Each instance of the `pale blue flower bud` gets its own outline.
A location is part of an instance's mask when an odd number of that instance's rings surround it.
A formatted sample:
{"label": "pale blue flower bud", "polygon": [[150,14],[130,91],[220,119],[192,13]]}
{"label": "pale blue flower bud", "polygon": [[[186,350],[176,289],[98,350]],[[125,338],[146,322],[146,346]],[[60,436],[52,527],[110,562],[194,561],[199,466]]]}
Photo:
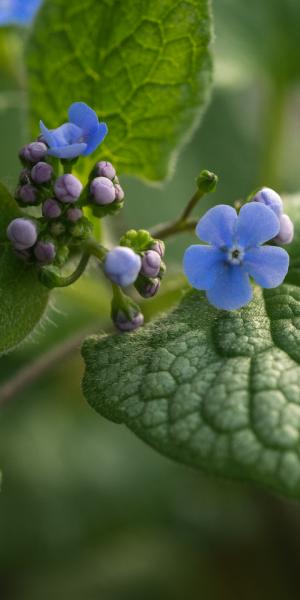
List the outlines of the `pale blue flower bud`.
{"label": "pale blue flower bud", "polygon": [[151,249],[159,254],[160,257],[163,258],[165,253],[165,246],[164,242],[160,240],[156,240]]}
{"label": "pale blue flower bud", "polygon": [[94,172],[96,176],[102,176],[111,180],[115,178],[116,174],[116,170],[115,169],[111,163],[106,161],[101,161],[96,164]]}
{"label": "pale blue flower bud", "polygon": [[128,247],[118,246],[107,253],[104,263],[104,272],[109,279],[121,287],[126,287],[134,283],[139,273],[141,266],[141,257]]}
{"label": "pale blue flower bud", "polygon": [[123,189],[118,183],[114,185],[115,189],[115,198],[117,202],[122,202],[125,196],[125,194]]}
{"label": "pale blue flower bud", "polygon": [[264,187],[256,193],[252,200],[255,202],[259,202],[264,204],[273,210],[278,217],[280,217],[283,211],[283,203],[281,198],[277,192],[270,188]]}
{"label": "pale blue flower bud", "polygon": [[81,193],[82,189],[82,184],[74,175],[70,174],[66,174],[61,176],[56,180],[54,188],[56,197],[61,201],[65,203],[72,203],[76,201],[79,197]]}
{"label": "pale blue flower bud", "polygon": [[294,233],[294,227],[293,223],[289,217],[288,215],[284,214],[280,216],[280,229],[278,234],[274,239],[274,241],[278,244],[289,244],[293,241]]}
{"label": "pale blue flower bud", "polygon": [[35,223],[31,220],[23,218],[15,218],[9,225],[7,229],[7,236],[17,250],[25,250],[32,247],[36,243],[37,239],[37,228]]}
{"label": "pale blue flower bud", "polygon": [[116,198],[116,194],[114,185],[111,180],[106,177],[101,176],[93,179],[90,186],[90,191],[93,198],[96,204],[103,205],[111,204]]}

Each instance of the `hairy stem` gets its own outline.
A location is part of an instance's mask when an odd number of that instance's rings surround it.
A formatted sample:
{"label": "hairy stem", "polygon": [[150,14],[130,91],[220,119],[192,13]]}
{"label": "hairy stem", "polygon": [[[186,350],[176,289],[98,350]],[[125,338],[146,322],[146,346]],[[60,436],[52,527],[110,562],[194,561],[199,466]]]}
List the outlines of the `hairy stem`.
{"label": "hairy stem", "polygon": [[87,328],[77,333],[61,343],[52,348],[43,355],[23,367],[14,375],[3,384],[0,387],[0,406],[12,399],[19,393],[24,390],[32,383],[39,379],[40,377],[53,368],[69,355],[78,350],[84,338],[93,332],[94,328]]}

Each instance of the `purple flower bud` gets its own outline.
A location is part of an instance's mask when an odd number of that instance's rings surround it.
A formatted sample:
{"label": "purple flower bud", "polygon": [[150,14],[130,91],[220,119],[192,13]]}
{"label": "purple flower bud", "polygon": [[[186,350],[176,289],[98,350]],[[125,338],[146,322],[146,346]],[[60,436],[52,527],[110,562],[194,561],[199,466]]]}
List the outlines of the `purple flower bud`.
{"label": "purple flower bud", "polygon": [[156,279],[149,279],[139,284],[138,289],[138,291],[142,297],[146,298],[150,298],[156,295],[160,288],[161,282],[159,278],[154,278]]}
{"label": "purple flower bud", "polygon": [[72,203],[76,201],[79,197],[81,193],[82,189],[82,185],[80,181],[76,177],[71,174],[66,174],[61,176],[56,180],[54,188],[56,196],[59,200],[65,203]]}
{"label": "purple flower bud", "polygon": [[278,234],[274,239],[274,241],[278,244],[289,244],[293,241],[294,233],[294,227],[293,223],[289,217],[288,215],[284,214],[280,216],[280,229]]}
{"label": "purple flower bud", "polygon": [[32,185],[28,183],[17,189],[16,197],[24,203],[27,204],[32,205],[37,203],[39,199],[38,196],[38,190]]}
{"label": "purple flower bud", "polygon": [[130,318],[123,311],[119,310],[113,319],[116,327],[122,332],[128,332],[133,331],[138,328],[144,324],[144,317],[142,313],[138,312]]}
{"label": "purple flower bud", "polygon": [[31,177],[34,182],[38,184],[48,183],[51,179],[53,174],[53,167],[49,164],[43,161],[39,162],[35,165],[34,166],[31,171]]}
{"label": "purple flower bud", "polygon": [[156,252],[152,250],[147,250],[142,258],[142,267],[141,272],[144,276],[149,277],[156,277],[160,271],[161,261],[160,255]]}
{"label": "purple flower bud", "polygon": [[109,279],[121,287],[126,287],[134,283],[139,273],[141,266],[141,258],[130,248],[122,246],[116,246],[114,249],[107,253],[104,264],[104,272]]}
{"label": "purple flower bud", "polygon": [[115,184],[115,198],[117,202],[120,202],[124,200],[125,194],[123,189],[119,184]]}
{"label": "purple flower bud", "polygon": [[163,258],[165,253],[165,245],[163,241],[159,240],[156,240],[151,249],[159,254],[160,257]]}
{"label": "purple flower bud", "polygon": [[106,177],[101,176],[93,179],[91,183],[90,190],[91,193],[95,202],[100,205],[104,205],[111,204],[115,200],[116,194],[114,185],[111,180]]}
{"label": "purple flower bud", "polygon": [[47,199],[44,203],[42,209],[43,216],[48,219],[53,219],[58,218],[61,214],[62,212],[58,202],[54,199]]}
{"label": "purple flower bud", "polygon": [[37,228],[35,223],[31,220],[23,218],[15,218],[9,225],[7,229],[7,236],[17,250],[25,250],[32,247],[36,243],[37,239]]}
{"label": "purple flower bud", "polygon": [[115,169],[111,163],[106,161],[101,161],[96,164],[94,172],[96,176],[102,176],[111,180],[115,178],[116,174],[116,170]]}
{"label": "purple flower bud", "polygon": [[47,146],[43,142],[37,141],[38,142],[33,142],[23,147],[20,152],[20,158],[28,162],[36,163],[44,159],[47,153]]}
{"label": "purple flower bud", "polygon": [[259,202],[264,204],[273,210],[277,217],[281,216],[283,209],[283,203],[281,198],[277,192],[267,187],[265,187],[258,191],[252,199],[255,202]]}
{"label": "purple flower bud", "polygon": [[73,208],[69,208],[67,211],[66,215],[68,220],[74,223],[80,219],[83,215],[83,213],[81,209],[75,207]]}
{"label": "purple flower bud", "polygon": [[56,250],[55,246],[52,242],[38,241],[36,245],[35,244],[34,252],[35,256],[40,264],[41,265],[46,265],[52,263],[54,259],[56,254]]}

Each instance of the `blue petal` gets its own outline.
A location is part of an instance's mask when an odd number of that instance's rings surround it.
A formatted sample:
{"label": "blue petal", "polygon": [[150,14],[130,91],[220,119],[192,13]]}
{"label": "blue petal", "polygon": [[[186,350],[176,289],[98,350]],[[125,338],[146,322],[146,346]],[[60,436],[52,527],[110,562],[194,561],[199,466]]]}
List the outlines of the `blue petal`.
{"label": "blue petal", "polygon": [[224,266],[224,253],[217,249],[208,246],[194,245],[188,248],[185,252],[183,262],[183,270],[191,285],[196,289],[208,290],[213,285],[218,275]]}
{"label": "blue petal", "polygon": [[233,207],[226,205],[218,205],[209,210],[200,220],[196,228],[196,232],[199,238],[206,242],[210,243],[215,246],[219,247],[232,245],[232,240],[235,230],[237,219],[237,213]]}
{"label": "blue petal", "polygon": [[73,144],[86,142],[83,138],[83,131],[78,127],[72,123],[66,123],[51,131],[52,138],[54,139],[54,145],[58,147]]}
{"label": "blue petal", "polygon": [[55,138],[48,128],[46,127],[42,121],[40,121],[40,130],[48,146],[54,146],[55,144]]}
{"label": "blue petal", "polygon": [[217,308],[227,310],[233,310],[238,309],[247,304],[252,299],[252,289],[250,283],[248,274],[239,266],[226,265],[217,279],[214,285],[206,293],[209,302]]}
{"label": "blue petal", "polygon": [[246,252],[243,264],[245,269],[255,280],[258,284],[265,288],[274,288],[281,284],[287,274],[289,263],[289,255],[284,249],[271,246],[264,246],[257,248],[252,248]]}
{"label": "blue petal", "polygon": [[236,234],[236,242],[245,247],[249,248],[263,243],[272,239],[278,234],[280,226],[279,220],[273,210],[263,204],[252,202],[243,206],[240,211],[238,218]]}
{"label": "blue petal", "polygon": [[99,122],[97,131],[86,140],[87,142],[87,147],[84,153],[85,156],[91,154],[98,146],[103,140],[106,135],[108,131],[107,125],[104,123],[100,123]]}
{"label": "blue petal", "polygon": [[93,134],[97,130],[99,122],[98,117],[95,111],[89,107],[86,103],[82,102],[75,102],[70,106],[68,111],[69,121],[73,123],[83,130],[87,134]]}
{"label": "blue petal", "polygon": [[87,145],[84,143],[76,143],[78,144],[74,144],[62,146],[58,147],[58,146],[48,149],[48,154],[55,157],[67,159],[72,159],[77,157],[83,154],[85,150]]}

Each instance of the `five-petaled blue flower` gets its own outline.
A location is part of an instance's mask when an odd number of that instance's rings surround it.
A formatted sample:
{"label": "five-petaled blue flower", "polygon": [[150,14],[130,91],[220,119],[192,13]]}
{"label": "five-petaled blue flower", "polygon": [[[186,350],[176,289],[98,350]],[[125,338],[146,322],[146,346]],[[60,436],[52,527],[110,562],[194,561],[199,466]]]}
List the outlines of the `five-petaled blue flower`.
{"label": "five-petaled blue flower", "polygon": [[209,210],[200,220],[196,228],[196,233],[203,241],[208,242],[212,246],[198,245],[190,246],[186,251],[184,257],[184,271],[189,281],[194,288],[204,290],[210,303],[219,309],[232,310],[240,308],[248,303],[252,297],[252,289],[250,283],[249,276],[253,277],[257,284],[265,288],[273,288],[282,283],[288,270],[289,260],[287,252],[283,249],[278,247],[261,245],[275,237],[279,231],[279,219],[271,209],[262,204],[250,203],[243,206],[238,216],[235,209],[227,205],[219,205]]}
{"label": "five-petaled blue flower", "polygon": [[99,122],[97,114],[88,105],[83,102],[75,102],[69,108],[68,112],[69,122],[64,124],[57,128],[52,130],[47,129],[41,120],[40,127],[42,135],[48,146],[48,154],[63,159],[73,159],[81,155],[86,156],[92,153],[103,140],[108,131],[107,125],[103,122]]}
{"label": "five-petaled blue flower", "polygon": [[16,24],[26,24],[30,23],[41,3],[41,0],[0,0],[0,26],[7,25]]}

